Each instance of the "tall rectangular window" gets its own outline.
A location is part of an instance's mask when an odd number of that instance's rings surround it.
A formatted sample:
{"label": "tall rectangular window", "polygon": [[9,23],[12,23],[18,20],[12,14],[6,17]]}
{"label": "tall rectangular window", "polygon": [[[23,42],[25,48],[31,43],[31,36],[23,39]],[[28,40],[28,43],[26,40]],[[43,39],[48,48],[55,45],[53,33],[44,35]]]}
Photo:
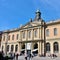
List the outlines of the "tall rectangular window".
{"label": "tall rectangular window", "polygon": [[31,31],[28,31],[28,37],[31,38]]}
{"label": "tall rectangular window", "polygon": [[14,45],[11,45],[11,51],[15,50],[14,49]]}
{"label": "tall rectangular window", "polygon": [[25,32],[26,31],[22,32],[22,35],[24,39],[25,37]]}
{"label": "tall rectangular window", "polygon": [[12,40],[14,40],[14,35],[12,35]]}
{"label": "tall rectangular window", "polygon": [[10,40],[10,34],[8,37],[8,40]]}
{"label": "tall rectangular window", "polygon": [[19,34],[17,34],[16,38],[18,41],[19,35]]}
{"label": "tall rectangular window", "polygon": [[46,36],[49,36],[49,29],[47,29],[46,32]]}
{"label": "tall rectangular window", "polygon": [[5,36],[3,36],[3,41],[5,41]]}
{"label": "tall rectangular window", "polygon": [[9,45],[7,45],[7,51],[9,51]]}
{"label": "tall rectangular window", "polygon": [[38,29],[34,30],[34,37],[37,37],[37,30]]}
{"label": "tall rectangular window", "polygon": [[57,28],[54,28],[54,36],[57,35]]}

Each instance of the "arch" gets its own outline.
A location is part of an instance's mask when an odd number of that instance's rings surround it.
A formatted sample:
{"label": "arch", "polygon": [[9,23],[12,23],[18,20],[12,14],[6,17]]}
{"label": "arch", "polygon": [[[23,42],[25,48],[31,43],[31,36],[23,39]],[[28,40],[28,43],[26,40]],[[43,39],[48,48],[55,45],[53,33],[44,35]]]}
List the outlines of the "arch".
{"label": "arch", "polygon": [[38,44],[36,42],[34,45],[34,49],[37,49],[38,48]]}
{"label": "arch", "polygon": [[50,43],[48,43],[50,42],[46,43],[46,52],[50,52]]}
{"label": "arch", "polygon": [[19,51],[18,50],[18,45],[16,45],[15,48],[15,52]]}
{"label": "arch", "polygon": [[7,53],[9,50],[9,45],[7,45]]}
{"label": "arch", "polygon": [[25,49],[25,44],[23,44],[22,47],[22,49]]}
{"label": "arch", "polygon": [[53,45],[53,50],[54,52],[58,52],[59,50],[59,46],[58,42],[54,42]]}
{"label": "arch", "polygon": [[14,45],[11,45],[11,51],[15,50],[14,49]]}
{"label": "arch", "polygon": [[22,44],[21,50],[21,54],[24,54],[25,52],[25,44]]}
{"label": "arch", "polygon": [[38,44],[36,42],[33,46],[32,54],[33,53],[34,54],[38,54]]}

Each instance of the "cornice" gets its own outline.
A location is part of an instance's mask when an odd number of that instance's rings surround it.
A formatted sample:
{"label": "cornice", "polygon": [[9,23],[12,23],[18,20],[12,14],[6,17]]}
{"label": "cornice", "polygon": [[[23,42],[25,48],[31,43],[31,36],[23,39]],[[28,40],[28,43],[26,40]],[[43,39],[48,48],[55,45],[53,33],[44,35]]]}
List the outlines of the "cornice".
{"label": "cornice", "polygon": [[60,40],[60,38],[53,38],[49,39],[45,39],[47,40],[45,41],[50,40],[48,41],[53,40]]}

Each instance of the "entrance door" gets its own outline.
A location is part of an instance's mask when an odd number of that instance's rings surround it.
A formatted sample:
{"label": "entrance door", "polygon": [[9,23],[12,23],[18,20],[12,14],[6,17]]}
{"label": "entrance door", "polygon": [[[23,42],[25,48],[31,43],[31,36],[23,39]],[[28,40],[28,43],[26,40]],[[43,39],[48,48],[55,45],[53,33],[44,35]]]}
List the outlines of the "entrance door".
{"label": "entrance door", "polygon": [[30,55],[31,54],[31,50],[27,50],[27,54]]}

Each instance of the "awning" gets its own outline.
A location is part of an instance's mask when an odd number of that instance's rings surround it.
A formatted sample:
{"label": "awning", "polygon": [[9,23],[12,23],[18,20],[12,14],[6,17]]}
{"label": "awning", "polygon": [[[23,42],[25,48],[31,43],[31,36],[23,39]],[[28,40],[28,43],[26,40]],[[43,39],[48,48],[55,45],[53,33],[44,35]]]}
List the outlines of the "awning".
{"label": "awning", "polygon": [[35,49],[33,50],[31,51],[33,52],[38,50],[39,49]]}

